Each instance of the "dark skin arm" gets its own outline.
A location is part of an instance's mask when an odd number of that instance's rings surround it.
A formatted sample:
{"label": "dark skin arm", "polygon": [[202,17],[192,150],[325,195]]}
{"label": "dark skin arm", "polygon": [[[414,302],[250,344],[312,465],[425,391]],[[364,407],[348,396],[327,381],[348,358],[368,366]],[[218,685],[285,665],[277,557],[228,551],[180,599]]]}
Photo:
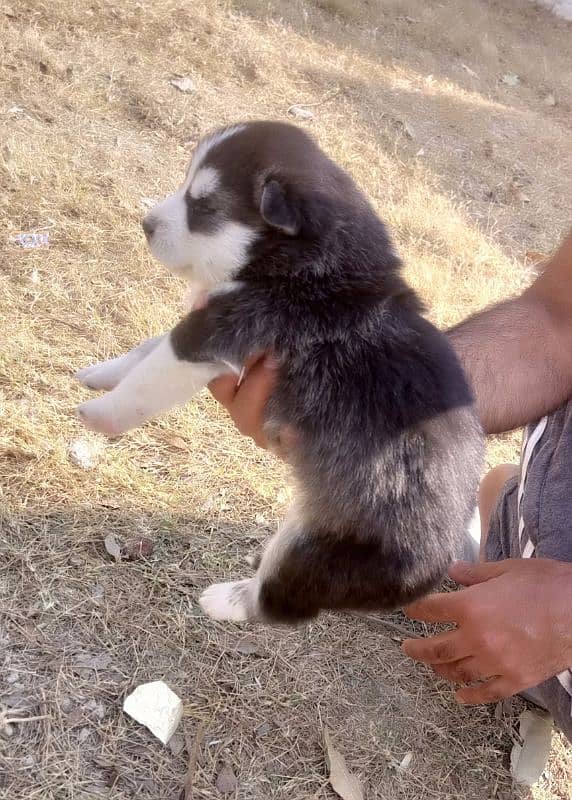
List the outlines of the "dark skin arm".
{"label": "dark skin arm", "polygon": [[449,331],[450,338],[472,383],[481,420],[486,433],[498,433],[514,429],[540,418],[559,406],[572,396],[572,231],[533,284],[519,297],[503,302],[473,316]]}
{"label": "dark skin arm", "polygon": [[[572,565],[548,560],[534,559],[475,565],[459,563],[451,567],[451,576],[466,588],[459,592],[429,596],[406,609],[411,617],[431,622],[454,622],[455,630],[426,639],[405,641],[402,647],[407,654],[430,665],[440,675],[459,684],[479,684],[462,688],[455,693],[459,703],[490,703],[530,687],[572,665]],[[475,315],[448,332],[473,386],[480,417],[487,434],[514,429],[547,414],[572,397],[572,231],[533,284],[521,295]],[[222,377],[211,385],[212,394],[227,407],[240,432],[252,438],[261,448],[268,445],[262,429],[263,411],[275,380],[275,368],[267,358],[254,359],[240,387],[234,377]],[[294,433],[284,431],[285,450]]]}

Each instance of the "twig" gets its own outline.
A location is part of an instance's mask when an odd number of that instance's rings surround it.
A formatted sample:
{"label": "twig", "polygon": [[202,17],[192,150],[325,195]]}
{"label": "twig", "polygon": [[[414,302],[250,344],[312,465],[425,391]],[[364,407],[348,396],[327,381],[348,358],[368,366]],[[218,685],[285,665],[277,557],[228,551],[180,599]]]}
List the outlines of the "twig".
{"label": "twig", "polygon": [[327,91],[324,95],[321,100],[310,103],[296,103],[290,106],[287,110],[287,114],[291,113],[292,109],[297,108],[310,108],[317,107],[327,102],[335,97],[341,93],[341,89],[337,87]]}
{"label": "twig", "polygon": [[346,612],[347,616],[362,620],[382,626],[397,633],[406,638],[414,638],[419,639],[424,637],[399,625],[382,618],[356,612]]}
{"label": "twig", "polygon": [[50,718],[52,715],[40,715],[36,716],[20,718],[12,718],[8,717],[1,720],[4,724],[11,724],[29,722],[41,720]]}
{"label": "twig", "polygon": [[193,787],[199,749],[204,735],[205,724],[201,723],[198,728],[192,745],[189,749],[189,737],[185,734],[185,738],[187,745],[187,750],[189,753],[188,767],[184,785],[181,794],[181,800],[193,800]]}

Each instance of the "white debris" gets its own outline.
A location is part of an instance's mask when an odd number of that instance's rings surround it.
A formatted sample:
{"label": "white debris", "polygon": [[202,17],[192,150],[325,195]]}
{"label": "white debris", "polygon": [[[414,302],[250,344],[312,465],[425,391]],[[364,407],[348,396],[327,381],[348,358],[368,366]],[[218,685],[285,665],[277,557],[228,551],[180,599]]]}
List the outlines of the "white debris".
{"label": "white debris", "polygon": [[162,681],[154,681],[139,686],[124,700],[123,711],[135,720],[149,729],[162,743],[166,745],[180,723],[183,713],[183,704],[179,697]]}
{"label": "white debris", "polygon": [[195,84],[193,80],[188,76],[178,76],[169,80],[170,85],[184,93],[192,93],[196,89]]}
{"label": "white debris", "polygon": [[516,74],[512,73],[508,73],[503,75],[501,79],[502,83],[511,87],[515,87],[520,84],[520,77]]}
{"label": "white debris", "polygon": [[410,766],[413,759],[413,751],[408,751],[403,758],[399,764],[397,768],[400,771],[404,772],[408,770]]}
{"label": "white debris", "polygon": [[479,77],[477,73],[467,65],[463,63],[461,63],[461,67],[472,77],[478,79]]}
{"label": "white debris", "polygon": [[566,20],[572,20],[572,0],[533,0],[545,6],[554,14]]}
{"label": "white debris", "polygon": [[525,710],[519,717],[520,726],[519,731],[523,741],[523,745],[515,744],[512,750],[510,760],[511,775],[517,783],[532,786],[539,780],[546,766],[551,747],[553,721],[549,714],[538,711]]}
{"label": "white debris", "polygon": [[27,232],[18,234],[15,238],[15,242],[23,248],[26,249],[32,249],[42,247],[49,247],[49,232],[45,231],[43,232]]}
{"label": "white debris", "polygon": [[105,537],[104,541],[104,545],[106,550],[115,560],[118,564],[121,560],[121,546],[115,534],[111,532]]}
{"label": "white debris", "polygon": [[90,441],[86,439],[76,439],[70,443],[68,450],[69,457],[72,462],[83,469],[92,469],[95,467],[101,451],[101,447],[95,442]]}
{"label": "white debris", "polygon": [[309,120],[314,118],[314,113],[308,108],[298,105],[293,105],[288,108],[287,113],[290,115],[300,119],[304,119]]}

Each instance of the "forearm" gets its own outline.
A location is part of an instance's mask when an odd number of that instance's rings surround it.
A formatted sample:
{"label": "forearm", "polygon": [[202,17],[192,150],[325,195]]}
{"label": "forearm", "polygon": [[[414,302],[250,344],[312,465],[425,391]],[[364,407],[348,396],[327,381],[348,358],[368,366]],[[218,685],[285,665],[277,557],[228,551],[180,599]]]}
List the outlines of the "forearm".
{"label": "forearm", "polygon": [[572,268],[572,236],[569,236],[543,273],[521,297],[507,301],[475,315],[451,330],[449,335],[472,384],[483,427],[488,434],[514,429],[536,419],[553,410],[572,396],[572,304],[569,300]]}
{"label": "forearm", "polygon": [[567,399],[571,386],[560,368],[559,359],[553,354],[556,349],[547,342],[552,324],[545,309],[523,297],[496,306],[470,318],[450,331],[449,335],[473,387],[480,419],[487,434],[515,429],[541,417],[561,404]]}

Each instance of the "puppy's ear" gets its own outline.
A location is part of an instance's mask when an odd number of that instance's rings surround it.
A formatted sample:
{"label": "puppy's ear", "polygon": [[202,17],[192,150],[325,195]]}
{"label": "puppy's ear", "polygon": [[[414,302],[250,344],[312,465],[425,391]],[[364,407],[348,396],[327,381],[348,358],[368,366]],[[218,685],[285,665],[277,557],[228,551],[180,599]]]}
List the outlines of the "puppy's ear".
{"label": "puppy's ear", "polygon": [[295,236],[300,232],[301,222],[299,210],[289,197],[285,189],[278,181],[271,179],[264,184],[260,204],[260,212],[263,219],[267,224],[291,236]]}

